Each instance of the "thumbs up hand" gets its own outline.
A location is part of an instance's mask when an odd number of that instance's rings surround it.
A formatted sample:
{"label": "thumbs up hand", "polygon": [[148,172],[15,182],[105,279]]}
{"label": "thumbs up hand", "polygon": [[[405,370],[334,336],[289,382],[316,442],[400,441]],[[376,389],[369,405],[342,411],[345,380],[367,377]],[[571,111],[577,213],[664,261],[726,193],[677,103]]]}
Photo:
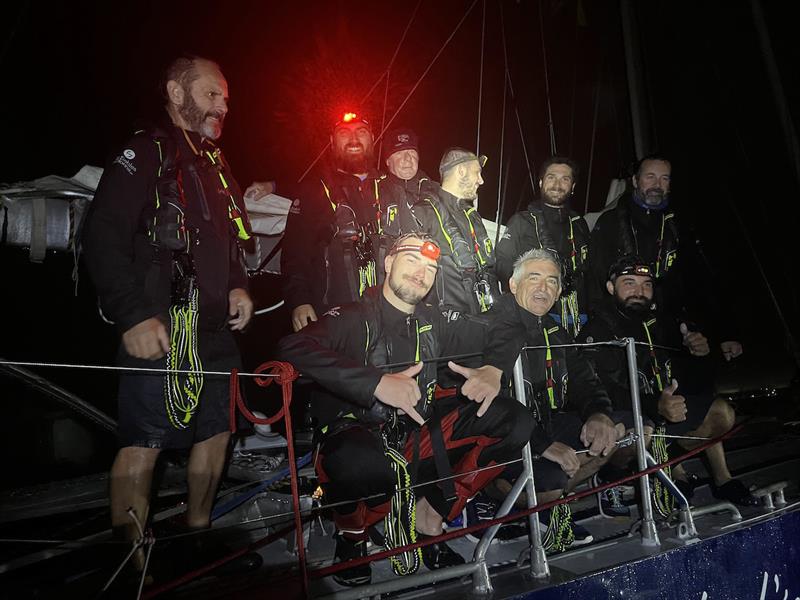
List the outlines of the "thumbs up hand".
{"label": "thumbs up hand", "polygon": [[680,323],[680,329],[683,339],[683,345],[687,347],[691,355],[700,357],[709,354],[710,350],[707,338],[702,333],[690,331],[685,323]]}
{"label": "thumbs up hand", "polygon": [[403,371],[391,374],[387,373],[382,376],[375,390],[374,395],[380,402],[398,409],[407,414],[420,425],[424,425],[425,421],[420,414],[416,411],[415,407],[421,396],[418,383],[414,378],[422,369],[423,363],[419,362]]}
{"label": "thumbs up hand", "polygon": [[680,395],[674,394],[678,387],[678,383],[674,378],[670,385],[662,391],[661,395],[658,402],[658,411],[664,418],[673,423],[681,422],[686,420],[687,410],[685,397]]}

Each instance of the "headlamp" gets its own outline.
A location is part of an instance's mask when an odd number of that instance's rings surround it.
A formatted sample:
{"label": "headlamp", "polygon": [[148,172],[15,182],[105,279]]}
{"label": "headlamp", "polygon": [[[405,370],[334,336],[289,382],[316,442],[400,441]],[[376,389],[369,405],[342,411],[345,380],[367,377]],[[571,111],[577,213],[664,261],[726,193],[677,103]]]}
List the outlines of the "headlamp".
{"label": "headlamp", "polygon": [[652,271],[649,265],[643,264],[635,264],[633,265],[628,265],[618,271],[619,272],[614,273],[614,279],[624,275],[635,275],[652,277]]}
{"label": "headlamp", "polygon": [[390,254],[392,255],[406,251],[418,252],[424,256],[433,260],[438,261],[441,255],[441,251],[438,245],[428,239],[419,246],[412,244],[402,244],[392,248]]}
{"label": "headlamp", "polygon": [[370,125],[368,121],[360,115],[354,112],[345,112],[342,117],[341,120],[337,121],[334,126],[334,130],[341,126],[344,126],[357,123],[361,123],[369,127]]}
{"label": "headlamp", "polygon": [[633,254],[629,254],[620,258],[609,267],[607,280],[612,282],[622,275],[631,275],[644,276],[654,278],[653,269],[648,262],[640,256]]}

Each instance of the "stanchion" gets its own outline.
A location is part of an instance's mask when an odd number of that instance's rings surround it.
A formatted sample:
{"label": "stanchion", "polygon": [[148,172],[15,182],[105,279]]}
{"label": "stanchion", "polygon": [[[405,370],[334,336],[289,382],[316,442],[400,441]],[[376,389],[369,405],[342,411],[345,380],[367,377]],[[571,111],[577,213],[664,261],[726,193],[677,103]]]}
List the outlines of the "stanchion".
{"label": "stanchion", "polygon": [[[537,500],[533,472],[533,461],[529,441],[522,450],[523,466],[523,473],[517,480],[497,511],[495,518],[502,518],[508,514],[525,487],[528,510],[537,507]],[[495,524],[488,528],[484,533],[474,552],[474,561],[483,567],[473,571],[473,592],[477,595],[488,595],[492,593],[492,585],[485,563],[485,555],[501,524]],[[541,579],[547,578],[550,574],[545,552],[541,540],[541,526],[536,513],[528,513],[531,557],[531,574],[534,578]],[[518,401],[527,406],[521,354],[514,363],[513,378],[515,393]]]}
{"label": "stanchion", "polygon": [[[637,436],[635,441],[638,466],[639,470],[644,472],[648,467],[646,459],[646,452],[639,389],[635,342],[634,337],[625,338],[628,371],[635,430]],[[649,477],[645,471],[640,480],[642,512],[641,536],[643,545],[650,546],[659,546],[660,542],[653,516],[653,511],[650,493]]]}

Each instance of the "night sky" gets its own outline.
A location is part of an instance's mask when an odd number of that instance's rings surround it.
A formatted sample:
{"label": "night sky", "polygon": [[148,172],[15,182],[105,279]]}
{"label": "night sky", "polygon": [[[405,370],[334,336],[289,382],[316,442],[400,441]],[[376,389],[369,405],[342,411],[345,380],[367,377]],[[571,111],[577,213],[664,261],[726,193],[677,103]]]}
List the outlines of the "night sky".
{"label": "night sky", "polygon": [[[422,0],[390,72],[388,90],[384,78],[364,104],[360,101],[385,70],[418,3],[410,2],[298,2],[18,2],[4,8],[2,31],[4,149],[0,181],[11,182],[55,174],[70,176],[86,163],[101,166],[132,132],[135,119],[159,114],[159,72],[177,54],[188,52],[218,60],[228,80],[232,97],[222,145],[242,187],[257,179],[296,180],[326,144],[330,126],[344,109],[355,108],[379,126],[396,111],[462,17],[466,19],[392,124],[414,127],[421,136],[422,168],[435,176],[442,151],[450,145],[477,146],[482,27],[485,31],[480,151],[490,156],[480,197],[481,214],[494,220],[501,169],[504,179],[503,222],[530,200],[531,190],[515,112],[516,107],[533,170],[550,154],[545,69],[546,65],[557,151],[577,159],[582,171],[573,205],[579,212],[594,210],[602,208],[611,178],[627,174],[634,159],[619,3],[608,0],[487,1],[477,0]],[[786,361],[785,333],[760,272],[758,259],[790,326],[798,333],[797,275],[798,185],[748,2],[635,2],[652,126],[652,148],[673,158],[673,199],[685,222],[691,221],[702,240],[715,278],[721,281],[752,360]],[[1,306],[8,323],[0,347],[2,357],[113,363],[115,334],[96,319],[90,282],[83,272],[77,298],[72,296],[71,256],[49,256],[44,265],[29,265],[22,250],[0,249],[6,276]],[[796,123],[800,118],[800,87],[797,80],[798,46],[787,3],[763,2],[784,94]],[[278,311],[250,331],[245,346],[269,349],[268,339],[288,323],[287,313]],[[501,3],[514,98],[509,93],[503,134],[503,47]],[[77,385],[97,395],[98,386],[83,379]],[[102,393],[113,388],[110,378],[100,377]],[[505,140],[502,170],[499,158],[501,136]]]}

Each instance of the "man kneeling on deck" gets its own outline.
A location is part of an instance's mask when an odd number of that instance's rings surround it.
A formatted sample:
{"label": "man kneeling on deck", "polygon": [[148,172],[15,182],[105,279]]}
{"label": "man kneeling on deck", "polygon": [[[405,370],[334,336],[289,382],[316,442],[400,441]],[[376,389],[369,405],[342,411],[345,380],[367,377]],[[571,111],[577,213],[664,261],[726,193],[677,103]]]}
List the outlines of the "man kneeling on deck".
{"label": "man kneeling on deck", "polygon": [[[561,293],[561,261],[552,251],[538,248],[524,253],[515,261],[509,287],[512,295],[503,295],[492,310],[494,320],[503,323],[503,329],[516,332],[513,348],[537,346],[542,348],[523,351],[522,356],[528,404],[539,425],[532,431],[531,451],[540,457],[534,461],[534,477],[539,504],[549,502],[569,493],[579,484],[594,474],[606,460],[625,430],[612,413],[610,401],[597,375],[577,347],[564,347],[573,340],[548,314]],[[592,538],[586,530],[572,522],[569,504],[555,506],[550,512],[549,524],[544,540],[545,549],[552,552],[562,551],[571,545],[591,542]],[[504,493],[522,472],[517,464],[506,471],[496,485]]]}
{"label": "man kneeling on deck", "polygon": [[[724,434],[734,426],[735,410],[726,400],[714,396],[710,346],[705,336],[684,323],[668,318],[654,307],[654,280],[652,267],[639,256],[628,255],[620,258],[609,269],[606,285],[609,294],[606,306],[598,307],[579,337],[579,341],[596,342],[633,337],[637,342],[637,364],[643,415],[657,430],[651,444],[651,452],[660,463],[698,446],[703,441],[691,438],[711,438]],[[626,355],[621,349],[603,345],[594,347],[587,354],[597,370],[611,398],[615,409],[629,409],[631,401]],[[739,480],[731,478],[721,442],[707,449],[701,457],[712,479],[711,487],[714,497],[744,506],[757,504],[757,500]],[[659,480],[654,478],[654,506],[664,517],[671,513],[675,501]],[[671,475],[685,496],[691,500],[697,478],[687,475],[679,464],[671,469]],[[686,347],[688,355],[671,355],[664,347]],[[618,466],[625,455],[632,458],[630,454],[621,452],[611,462]],[[624,473],[612,471],[609,464],[607,479],[613,479]],[[662,435],[682,437],[669,444],[670,438]],[[653,427],[646,427],[646,435]]]}
{"label": "man kneeling on deck", "polygon": [[[411,233],[398,238],[385,260],[386,277],[381,289],[372,288],[361,301],[329,310],[320,320],[281,341],[280,356],[323,387],[331,396],[317,401],[312,410],[318,420],[316,469],[324,492],[324,504],[335,504],[334,517],[337,529],[336,559],[344,561],[366,555],[366,540],[380,538],[373,526],[385,517],[383,542],[389,549],[443,533],[443,518],[453,519],[471,497],[505,468],[502,463],[520,458],[522,448],[529,439],[534,424],[524,406],[509,398],[497,397],[502,373],[511,369],[515,355],[509,351],[508,332],[493,329],[490,336],[485,318],[450,314],[448,319],[423,300],[433,285],[438,269],[439,249],[426,235]],[[397,575],[415,572],[420,556],[429,570],[464,563],[464,559],[442,541],[393,558],[392,566]],[[467,379],[458,395],[434,400],[440,356],[484,352],[483,367],[470,368],[450,362],[449,367]],[[340,571],[333,578],[342,585],[358,585],[372,581],[369,563]],[[416,482],[434,482],[422,487],[410,487]]]}

